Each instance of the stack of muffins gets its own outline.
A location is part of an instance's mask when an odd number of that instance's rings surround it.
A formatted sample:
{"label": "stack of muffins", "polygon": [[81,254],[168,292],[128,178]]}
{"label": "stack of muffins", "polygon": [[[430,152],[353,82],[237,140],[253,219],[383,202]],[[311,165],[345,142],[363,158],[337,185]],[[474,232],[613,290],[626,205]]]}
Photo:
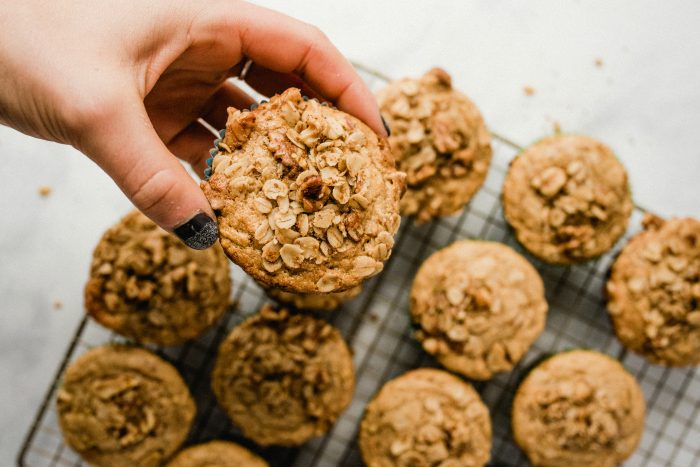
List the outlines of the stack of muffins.
{"label": "stack of muffins", "polygon": [[[197,338],[228,310],[231,290],[228,256],[282,305],[265,305],[234,328],[221,344],[211,377],[212,392],[235,426],[258,446],[298,446],[327,432],[352,400],[355,378],[351,351],[338,330],[308,310],[330,310],[360,294],[362,282],[381,272],[391,253],[402,214],[420,225],[456,213],[469,203],[487,177],[492,154],[491,139],[477,106],[455,89],[446,71],[434,68],[420,78],[394,81],[378,94],[378,104],[393,132],[387,141],[379,138],[359,120],[292,88],[249,110],[230,109],[226,128],[216,142],[201,186],[218,218],[221,244],[205,251],[193,251],[135,211],[106,232],[95,250],[85,294],[86,311],[96,320],[134,343],[94,348],[68,366],[57,399],[59,419],[67,444],[94,465],[264,466],[264,458],[233,442],[216,440],[179,451],[192,425],[196,410],[190,391],[174,367],[141,345],[173,346]],[[418,368],[387,382],[368,405],[357,435],[363,460],[369,466],[484,466],[490,459],[492,428],[488,409],[467,379],[483,381],[515,368],[544,329],[548,310],[542,278],[527,258],[502,243],[464,239],[434,253],[419,267],[410,292],[410,313],[416,341],[446,369]],[[522,247],[541,262],[562,265],[582,263],[608,252],[625,233],[633,207],[626,171],[607,146],[587,136],[556,134],[528,147],[511,162],[502,191],[503,214]],[[534,466],[616,465],[634,453],[644,428],[645,401],[638,383],[617,361],[593,350],[572,350],[548,358],[526,374],[512,404],[512,435]],[[617,257],[606,288],[610,314],[621,343],[655,363],[674,366],[700,364],[700,222],[692,219],[663,220],[649,214],[644,221],[645,231],[633,237]]]}

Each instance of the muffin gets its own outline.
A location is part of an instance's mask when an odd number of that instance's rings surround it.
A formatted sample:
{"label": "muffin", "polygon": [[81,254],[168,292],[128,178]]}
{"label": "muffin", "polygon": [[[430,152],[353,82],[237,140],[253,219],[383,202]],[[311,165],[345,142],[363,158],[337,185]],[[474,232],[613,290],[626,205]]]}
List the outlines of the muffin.
{"label": "muffin", "polygon": [[195,405],[187,387],[175,368],[151,352],[141,348],[113,345],[95,348],[82,355],[67,368],[57,394],[57,405],[59,424],[67,444],[80,454],[84,460],[93,465],[114,467],[139,465],[143,467],[160,465],[176,451],[185,439],[190,429],[195,413]]}
{"label": "muffin", "polygon": [[700,363],[700,221],[692,218],[682,218],[665,221],[653,215],[647,215],[643,221],[644,231],[632,237],[615,261],[607,286],[608,308],[617,335],[624,346],[642,355],[653,363],[671,366],[696,365]]}
{"label": "muffin", "polygon": [[514,399],[512,413],[512,425],[515,441],[524,451],[533,465],[556,467],[598,466],[602,467],[618,465],[632,454],[639,443],[644,426],[645,406],[643,394],[635,379],[614,359],[595,351],[577,350],[559,354],[546,360],[530,372],[518,389]]}
{"label": "muffin", "polygon": [[492,158],[491,138],[478,109],[466,96],[452,88],[451,75],[439,68],[434,68],[418,79],[406,78],[392,82],[378,94],[378,104],[392,131],[389,143],[400,170],[406,172],[407,191],[400,204],[402,214],[414,217],[418,224],[456,213],[466,205],[484,182]]}
{"label": "muffin", "polygon": [[163,230],[138,211],[133,211],[105,233],[94,251],[89,280],[85,288],[85,304],[87,312],[101,324],[124,336],[142,343],[165,345],[175,345],[198,336],[213,324],[228,308],[231,285],[228,260],[220,246],[201,251],[190,249],[175,237]]}
{"label": "muffin", "polygon": [[213,158],[210,178],[200,184],[218,218],[220,239],[227,255],[258,281],[268,286],[295,293],[326,293],[347,290],[382,270],[384,261],[389,257],[400,221],[398,202],[404,186],[404,174],[397,171],[388,145],[359,120],[334,108],[303,98],[298,89],[291,88],[251,111],[230,109],[224,138],[217,145],[218,151]]}
{"label": "muffin", "polygon": [[491,378],[497,372],[510,371],[526,352],[544,328],[548,306],[545,299],[542,279],[532,265],[508,246],[494,242],[460,240],[430,256],[421,266],[413,282],[410,297],[411,318],[416,327],[415,336],[426,350],[448,369],[474,379],[483,380]]}
{"label": "muffin", "polygon": [[367,407],[360,426],[359,445],[363,460],[368,467],[403,466],[431,466],[450,467],[471,466],[476,467],[485,465],[489,460],[492,440],[491,423],[488,410],[471,385],[442,370],[423,368],[408,372],[386,383]]}
{"label": "muffin", "polygon": [[362,286],[357,286],[353,288],[342,292],[322,294],[295,294],[272,288],[265,289],[268,296],[279,302],[283,303],[299,310],[322,311],[330,311],[335,309],[344,302],[350,300],[360,294],[362,290]]}
{"label": "muffin", "polygon": [[269,306],[264,306],[259,313],[235,327],[221,345],[212,375],[212,389],[220,405],[246,437],[263,446],[270,445],[295,446],[303,443],[310,438],[326,433],[351,400],[354,387],[354,372],[351,354],[339,332],[326,322],[307,315],[291,314],[285,309],[276,310]]}
{"label": "muffin", "polygon": [[502,199],[505,218],[514,230],[518,241],[535,256],[548,263],[561,264],[571,264],[592,259],[608,251],[625,232],[633,207],[626,171],[609,148],[602,143],[586,136],[574,135],[557,135],[544,139],[525,150],[512,161],[503,186]]}
{"label": "muffin", "polygon": [[167,465],[167,467],[267,467],[268,463],[258,456],[247,449],[237,444],[226,441],[215,440],[189,447],[176,455]]}

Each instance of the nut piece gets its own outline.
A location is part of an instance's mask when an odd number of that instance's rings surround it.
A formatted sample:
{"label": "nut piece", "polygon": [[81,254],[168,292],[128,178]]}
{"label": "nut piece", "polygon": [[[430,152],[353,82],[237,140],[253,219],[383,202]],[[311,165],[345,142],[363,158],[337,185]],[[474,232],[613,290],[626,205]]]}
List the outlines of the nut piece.
{"label": "nut piece", "polygon": [[557,135],[544,139],[522,152],[511,164],[503,186],[503,205],[505,217],[514,230],[519,242],[533,254],[546,262],[560,264],[570,264],[591,259],[608,251],[625,232],[633,208],[625,169],[607,146],[589,137],[574,135]]}
{"label": "nut piece", "polygon": [[[229,257],[263,285],[295,293],[341,292],[357,286],[366,278],[382,270],[381,263],[389,258],[393,242],[386,242],[386,236],[393,237],[399,226],[399,199],[403,191],[405,174],[397,171],[388,145],[359,120],[332,107],[321,105],[317,100],[304,100],[298,89],[291,88],[250,112],[229,111],[225,141],[219,143],[210,178],[200,184],[217,215],[222,246]],[[302,238],[314,239],[315,247],[307,239],[303,245],[296,242]],[[356,268],[356,258],[370,258],[359,260],[362,264]]]}
{"label": "nut piece", "polygon": [[[300,445],[310,438],[324,434],[332,425],[351,400],[354,387],[354,373],[350,351],[337,330],[322,320],[300,314],[291,314],[285,309],[276,310],[265,305],[259,313],[237,326],[221,345],[212,375],[212,389],[218,401],[235,424],[239,426],[246,437],[263,446],[272,444],[286,446]],[[283,416],[285,423],[279,423]]]}
{"label": "nut piece", "polygon": [[472,386],[444,371],[426,368],[410,371],[388,382],[367,406],[360,428],[359,445],[364,463],[369,467],[394,465],[427,466],[484,466],[489,459],[491,446],[491,425],[488,410]]}
{"label": "nut piece", "polygon": [[[391,83],[377,95],[380,108],[392,130],[389,142],[400,169],[407,173],[408,189],[401,202],[402,214],[413,216],[420,223],[456,213],[470,200],[483,183],[490,164],[492,153],[490,136],[479,110],[468,98],[451,87],[451,78],[443,69],[435,68],[418,79],[405,78]],[[349,162],[348,168],[353,171]]]}
{"label": "nut piece", "polygon": [[638,445],[644,428],[645,406],[643,394],[635,379],[618,362],[603,354],[592,351],[575,350],[559,354],[546,360],[530,372],[518,389],[513,403],[512,422],[515,441],[526,453],[531,463],[535,465],[568,466],[596,465],[614,467],[632,455]]}

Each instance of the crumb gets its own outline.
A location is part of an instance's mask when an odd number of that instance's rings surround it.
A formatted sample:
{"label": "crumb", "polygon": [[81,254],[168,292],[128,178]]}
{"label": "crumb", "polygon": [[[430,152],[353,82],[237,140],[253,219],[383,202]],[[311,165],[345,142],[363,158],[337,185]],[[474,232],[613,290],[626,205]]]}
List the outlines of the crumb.
{"label": "crumb", "polygon": [[552,125],[553,127],[553,132],[556,134],[560,134],[562,130],[559,122],[555,120]]}
{"label": "crumb", "polygon": [[50,194],[52,190],[51,187],[44,185],[39,187],[38,192],[41,197],[48,197]]}
{"label": "crumb", "polygon": [[53,301],[53,307],[55,310],[59,310],[62,309],[64,304],[62,304],[64,303],[60,300],[57,299]]}
{"label": "crumb", "polygon": [[594,62],[595,66],[599,68],[601,68],[604,64],[603,60],[600,58],[596,58]]}
{"label": "crumb", "polygon": [[368,315],[368,319],[372,322],[377,322],[379,319],[378,315],[375,313],[371,313]]}
{"label": "crumb", "polygon": [[526,96],[530,96],[534,95],[535,91],[534,87],[533,87],[529,85],[525,85],[523,88],[523,90]]}

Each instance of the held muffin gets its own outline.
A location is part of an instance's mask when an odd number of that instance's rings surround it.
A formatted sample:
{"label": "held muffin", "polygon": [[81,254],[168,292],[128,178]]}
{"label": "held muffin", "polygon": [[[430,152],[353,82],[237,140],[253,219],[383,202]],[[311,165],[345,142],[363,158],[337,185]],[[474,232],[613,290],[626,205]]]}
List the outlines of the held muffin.
{"label": "held muffin", "polygon": [[201,251],[190,249],[176,238],[163,230],[138,211],[132,211],[103,235],[93,254],[90,276],[85,289],[85,305],[88,313],[103,325],[122,335],[142,343],[152,343],[160,345],[175,345],[196,337],[213,324],[228,308],[231,285],[228,260],[219,245]]}
{"label": "held muffin", "polygon": [[304,314],[291,314],[285,309],[276,310],[265,305],[259,313],[236,326],[221,345],[212,375],[212,389],[219,403],[246,436],[262,446],[271,445],[294,446],[302,444],[310,438],[326,433],[351,400],[354,388],[354,372],[351,354],[339,332],[326,322]]}
{"label": "held muffin", "polygon": [[94,465],[115,467],[140,466],[158,466],[175,452],[187,436],[195,414],[195,405],[187,387],[174,367],[149,351],[134,347],[110,345],[93,349],[81,356],[67,368],[57,395],[57,406],[59,423],[67,444],[80,454],[84,460]]}
{"label": "held muffin", "polygon": [[323,293],[347,290],[382,270],[383,262],[389,257],[400,221],[398,202],[404,186],[404,174],[397,171],[386,141],[377,137],[370,129],[356,118],[313,100],[303,99],[298,89],[291,88],[251,111],[230,110],[224,139],[217,143],[218,151],[213,158],[210,178],[200,184],[218,218],[221,242],[227,255],[258,281],[268,286],[296,293]]}
{"label": "held muffin", "polygon": [[615,466],[630,456],[638,445],[644,428],[645,404],[643,394],[636,380],[615,360],[596,351],[576,350],[559,354],[546,360],[530,372],[518,389],[513,403],[512,424],[515,441],[525,452],[533,465],[554,467]]}
{"label": "held muffin", "polygon": [[268,467],[268,463],[258,456],[247,449],[235,443],[226,441],[216,440],[189,447],[176,455],[167,465],[167,467]]}
{"label": "held muffin", "polygon": [[525,150],[512,161],[504,183],[502,196],[505,218],[514,230],[518,241],[535,256],[548,263],[569,264],[585,261],[596,257],[608,251],[625,232],[633,207],[626,171],[609,148],[602,143],[586,136],[574,135],[557,135],[544,139]]}
{"label": "held muffin", "polygon": [[648,214],[643,221],[644,231],[634,236],[624,248],[613,265],[610,278],[607,284],[608,308],[617,335],[624,346],[644,356],[653,363],[672,366],[696,365],[700,363],[700,221],[692,218],[683,218],[666,221]]}
{"label": "held muffin", "polygon": [[491,423],[488,410],[471,385],[442,370],[424,368],[408,372],[386,383],[367,407],[360,427],[359,444],[363,460],[368,467],[403,466],[477,467],[485,465],[489,460],[492,440]]}
{"label": "held muffin", "polygon": [[421,266],[413,282],[410,299],[411,317],[416,327],[415,335],[427,352],[433,355],[447,368],[471,378],[482,380],[489,379],[497,372],[510,371],[526,352],[544,328],[548,306],[545,299],[543,282],[536,270],[524,258],[509,247],[495,242],[460,240],[430,256]]}
{"label": "held muffin", "polygon": [[322,311],[330,311],[335,309],[344,302],[350,300],[360,294],[362,290],[362,286],[357,286],[353,288],[345,291],[325,294],[296,294],[287,292],[272,288],[265,288],[267,295],[277,301],[293,307],[299,310]]}
{"label": "held muffin", "polygon": [[451,77],[442,69],[434,68],[418,79],[406,78],[392,82],[378,94],[378,102],[382,113],[393,131],[388,141],[401,170],[407,173],[407,191],[401,201],[401,214],[412,216],[420,223],[456,213],[469,201],[484,182],[492,158],[491,138],[478,109],[466,96],[452,88]]}

